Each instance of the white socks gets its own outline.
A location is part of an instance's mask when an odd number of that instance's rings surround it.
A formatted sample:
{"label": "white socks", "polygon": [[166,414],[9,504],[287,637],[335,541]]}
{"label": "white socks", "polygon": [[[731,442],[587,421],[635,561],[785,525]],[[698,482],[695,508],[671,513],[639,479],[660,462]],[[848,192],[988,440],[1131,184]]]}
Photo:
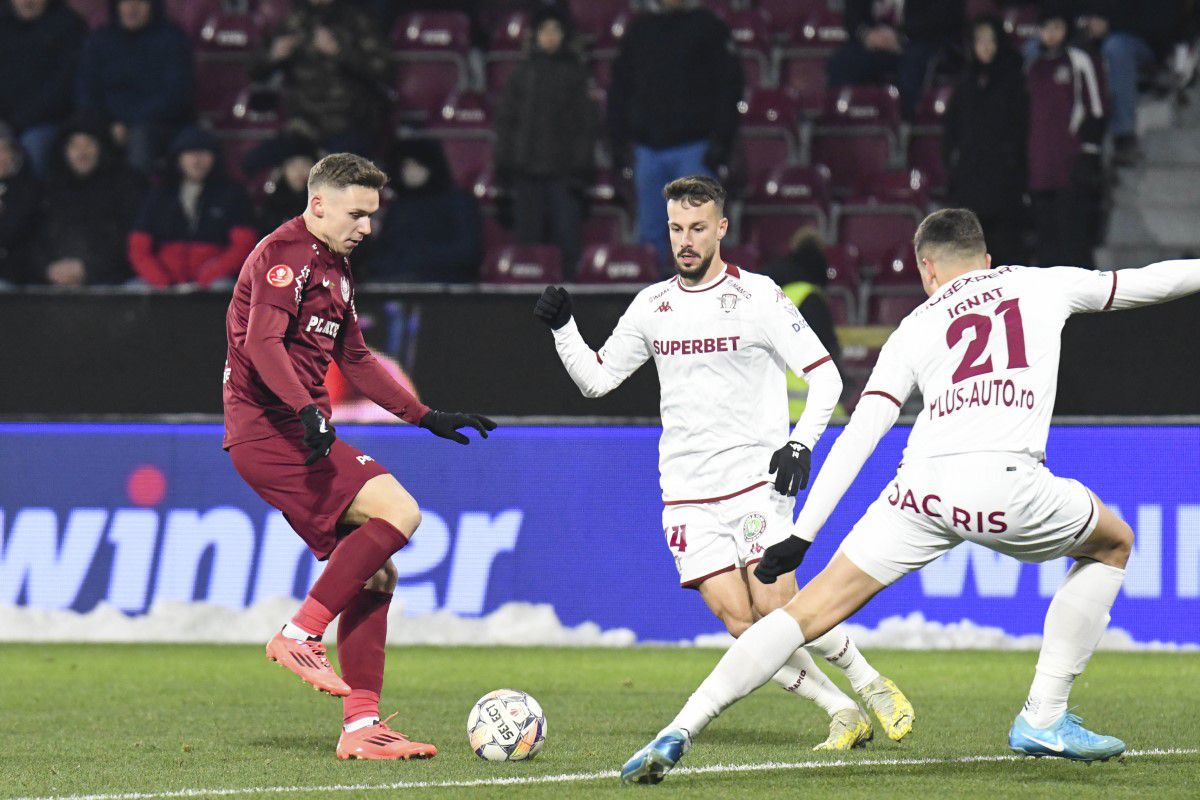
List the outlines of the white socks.
{"label": "white socks", "polygon": [[346,732],[353,732],[379,723],[379,717],[367,716],[348,723],[343,726]]}
{"label": "white socks", "polygon": [[780,608],[771,613],[750,627],[725,654],[713,670],[692,695],[668,728],[682,728],[693,738],[724,709],[770,680],[804,643],[803,633],[794,619]]}
{"label": "white socks", "polygon": [[842,710],[856,707],[856,703],[837,687],[821,670],[804,646],[794,652],[785,665],[772,676],[773,681],[787,691],[814,702],[831,716]]}
{"label": "white socks", "polygon": [[1080,559],[1071,569],[1055,594],[1045,617],[1043,643],[1029,695],[1021,714],[1030,725],[1036,728],[1045,728],[1054,722],[1066,711],[1069,694],[1074,678],[1084,670],[1109,621],[1109,612],[1121,586],[1126,571],[1096,561]]}
{"label": "white socks", "polygon": [[807,650],[823,658],[829,663],[843,670],[855,691],[860,693],[881,674],[870,665],[844,630],[839,624],[822,636],[805,644]]}
{"label": "white socks", "polygon": [[290,622],[283,625],[282,633],[285,637],[300,641],[306,641],[315,638],[307,632]]}

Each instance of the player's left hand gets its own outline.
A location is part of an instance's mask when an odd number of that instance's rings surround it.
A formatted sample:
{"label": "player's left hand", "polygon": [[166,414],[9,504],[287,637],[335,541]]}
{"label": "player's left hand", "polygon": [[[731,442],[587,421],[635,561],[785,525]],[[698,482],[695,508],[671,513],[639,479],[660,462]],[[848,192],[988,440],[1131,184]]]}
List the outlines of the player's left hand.
{"label": "player's left hand", "polygon": [[792,535],[766,549],[754,572],[754,576],[763,584],[773,584],[780,575],[792,573],[799,567],[811,543],[796,536]]}
{"label": "player's left hand", "polygon": [[776,491],[787,496],[795,496],[800,489],[806,488],[811,467],[811,453],[807,447],[795,441],[790,441],[773,453],[770,462],[769,472],[776,475],[774,486]]}
{"label": "player's left hand", "polygon": [[495,422],[482,415],[454,412],[445,412],[430,410],[419,420],[419,426],[426,429],[440,437],[465,445],[470,441],[466,435],[458,432],[460,428],[469,427],[478,431],[483,438],[488,438],[488,432],[498,427]]}

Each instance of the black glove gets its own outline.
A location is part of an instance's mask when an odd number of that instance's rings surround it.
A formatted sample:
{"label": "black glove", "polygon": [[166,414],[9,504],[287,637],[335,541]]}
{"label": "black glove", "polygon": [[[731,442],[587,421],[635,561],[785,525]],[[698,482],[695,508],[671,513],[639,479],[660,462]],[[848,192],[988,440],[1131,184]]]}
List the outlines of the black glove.
{"label": "black glove", "polygon": [[811,544],[810,542],[792,535],[766,549],[754,572],[755,577],[763,584],[773,584],[781,574],[792,573],[798,568]]}
{"label": "black glove", "polygon": [[547,286],[535,304],[534,315],[555,330],[562,328],[570,319],[572,315],[572,303],[570,295],[564,287]]}
{"label": "black glove", "polygon": [[459,428],[470,427],[476,429],[484,439],[488,438],[488,432],[496,428],[497,424],[483,415],[452,412],[445,412],[430,410],[419,420],[419,426],[428,430],[440,437],[465,445],[470,441],[467,436],[458,432]]}
{"label": "black glove", "polygon": [[301,409],[299,416],[305,430],[303,442],[311,451],[305,462],[306,466],[312,465],[320,458],[328,455],[332,445],[336,439],[334,427],[324,415],[316,404],[311,404]]}
{"label": "black glove", "polygon": [[811,453],[808,448],[794,441],[790,441],[772,454],[770,462],[769,472],[777,475],[774,486],[778,493],[788,496],[795,496],[799,490],[807,487],[811,464]]}

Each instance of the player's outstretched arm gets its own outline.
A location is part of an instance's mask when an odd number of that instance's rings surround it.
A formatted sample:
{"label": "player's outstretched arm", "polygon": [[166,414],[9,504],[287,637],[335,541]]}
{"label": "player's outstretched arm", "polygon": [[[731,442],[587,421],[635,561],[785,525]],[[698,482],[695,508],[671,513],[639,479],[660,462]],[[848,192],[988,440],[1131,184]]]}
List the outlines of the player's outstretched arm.
{"label": "player's outstretched arm", "polygon": [[547,286],[535,305],[533,314],[548,325],[553,333],[557,352],[568,373],[583,395],[590,398],[600,397],[612,391],[649,358],[649,351],[645,341],[634,325],[632,308],[623,315],[616,328],[600,352],[593,351],[584,341],[572,316],[572,299],[564,287]]}
{"label": "player's outstretched arm", "polygon": [[1200,291],[1200,259],[1160,261],[1141,268],[1117,270],[1112,273],[1113,284],[1110,308],[1114,310],[1126,309],[1155,304],[1183,297]]}
{"label": "player's outstretched arm", "polygon": [[882,437],[892,426],[898,417],[900,408],[893,399],[878,393],[865,393],[846,427],[833,446],[798,516],[792,536],[768,548],[755,571],[755,575],[762,583],[773,583],[779,575],[794,572],[799,566],[811,543],[851,484]]}

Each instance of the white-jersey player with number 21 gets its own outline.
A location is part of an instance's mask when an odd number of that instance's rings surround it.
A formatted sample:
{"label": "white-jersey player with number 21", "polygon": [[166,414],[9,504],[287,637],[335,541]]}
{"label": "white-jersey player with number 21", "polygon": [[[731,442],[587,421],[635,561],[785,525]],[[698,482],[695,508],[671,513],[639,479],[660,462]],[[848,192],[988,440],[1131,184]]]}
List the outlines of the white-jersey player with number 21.
{"label": "white-jersey player with number 21", "polygon": [[1131,308],[1165,301],[1200,291],[1200,260],[1166,261],[1138,269],[1101,272],[1071,267],[991,267],[978,218],[965,209],[944,209],[928,216],[919,227],[913,242],[928,300],[905,318],[886,343],[848,426],[836,441],[797,520],[793,536],[769,549],[755,572],[765,583],[796,570],[807,548],[915,388],[924,401],[897,474],[845,538],[830,563],[780,610],[766,616],[741,636],[668,727],[624,765],[622,780],[657,783],[678,761],[696,735],[725,708],[765,682],[793,649],[846,619],[882,589],[967,540],[1025,562],[1039,562],[1066,556],[1076,560],[1052,599],[1045,617],[1043,642],[1029,696],[1009,731],[1009,745],[1015,752],[1088,761],[1105,760],[1125,752],[1124,741],[1089,731],[1066,706],[1073,681],[1084,669],[1106,628],[1132,546],[1133,531],[1080,482],[1053,475],[1043,463],[1055,396],[1063,325],[1072,314]]}
{"label": "white-jersey player with number 21", "polygon": [[[570,295],[561,287],[548,287],[535,305],[535,314],[552,328],[558,353],[570,376],[586,396],[599,397],[613,390],[645,362],[653,358],[661,386],[660,478],[664,504],[663,531],[684,587],[698,589],[707,606],[736,638],[759,618],[781,607],[796,592],[794,575],[767,586],[748,572],[769,546],[790,537],[796,491],[807,486],[811,450],[826,427],[843,385],[832,359],[792,303],[770,279],[722,262],[719,247],[728,225],[723,213],[725,191],[709,177],[686,177],[668,184],[664,190],[677,276],[642,289],[598,353],[587,346],[574,322]],[[815,702],[830,715],[829,736],[814,749],[847,749],[864,744],[874,735],[871,723],[859,706],[826,677],[799,643],[770,677],[787,691]],[[842,670],[892,740],[902,739],[912,728],[914,709],[895,684],[874,670],[843,631],[835,628],[804,645]],[[810,387],[806,409],[789,433],[786,371],[805,375]]]}

